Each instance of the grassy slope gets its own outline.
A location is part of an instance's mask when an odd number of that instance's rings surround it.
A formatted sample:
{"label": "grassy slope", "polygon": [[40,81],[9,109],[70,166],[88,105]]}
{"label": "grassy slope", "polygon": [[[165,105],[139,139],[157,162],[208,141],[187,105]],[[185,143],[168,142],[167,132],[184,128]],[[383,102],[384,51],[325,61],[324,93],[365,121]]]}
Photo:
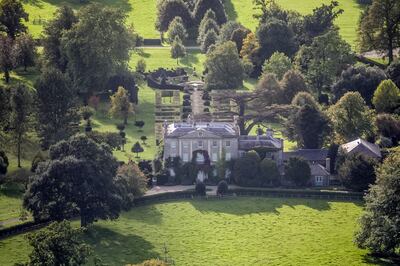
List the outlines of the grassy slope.
{"label": "grassy slope", "polygon": [[[340,28],[340,32],[344,39],[350,43],[355,48],[356,34],[356,29],[358,22],[361,7],[357,4],[356,0],[338,0],[340,6],[345,12],[337,19],[336,23]],[[253,17],[254,12],[253,7],[252,0],[229,0],[226,6],[229,18],[234,19],[239,21],[252,30],[256,30],[257,22]],[[314,8],[323,4],[329,4],[331,0],[276,0],[285,9],[298,11],[302,14],[310,14]]]}
{"label": "grassy slope", "polygon": [[[91,2],[96,2],[119,8],[125,11],[127,15],[127,24],[133,24],[135,28],[140,34],[146,38],[159,38],[159,33],[155,30],[156,12],[156,0],[91,0]],[[26,10],[30,15],[30,20],[27,24],[30,32],[37,37],[40,35],[43,23],[39,23],[39,20],[45,21],[52,18],[52,16],[57,7],[66,4],[76,9],[83,5],[77,4],[78,0],[53,0],[49,1],[43,0],[27,0],[24,5]],[[361,8],[356,2],[356,0],[339,0],[341,8],[346,11],[337,19],[337,24],[344,39],[354,46],[356,37],[356,28]],[[254,12],[252,0],[231,0],[226,2],[226,8],[230,19],[238,20],[251,29],[255,30],[257,23],[252,16]],[[305,0],[301,1],[291,0],[278,0],[278,3],[287,9],[295,10],[303,14],[308,14],[316,7],[323,3],[329,4],[331,0]]]}
{"label": "grassy slope", "polygon": [[[156,10],[156,0],[91,0],[90,2],[95,2],[118,8],[126,12],[127,16],[127,24],[134,26],[138,33],[147,38],[159,38],[159,33],[155,30]],[[30,15],[30,21],[27,23],[30,33],[36,37],[40,36],[43,25],[43,22],[52,18],[54,13],[59,6],[68,5],[75,9],[77,9],[83,5],[77,4],[80,0],[27,0],[24,4],[25,9]],[[41,19],[42,23],[38,23]]]}
{"label": "grassy slope", "polygon": [[[122,215],[118,221],[97,223],[93,232],[87,237],[87,241],[94,246],[96,255],[100,256],[104,262],[113,265],[123,265],[129,263],[136,263],[152,257],[163,257],[163,245],[167,245],[170,257],[174,259],[177,265],[294,265],[366,265],[366,252],[355,247],[352,241],[357,219],[362,209],[358,204],[347,202],[329,202],[322,200],[292,199],[244,198],[240,199],[212,200],[198,200],[167,203],[140,207]],[[22,236],[18,236],[0,241],[0,265],[9,266],[13,262],[26,259],[26,254],[29,249]]]}
{"label": "grassy slope", "polygon": [[21,202],[22,193],[18,187],[14,185],[3,185],[5,186],[0,186],[0,222],[9,219],[14,218],[18,218],[20,214]]}

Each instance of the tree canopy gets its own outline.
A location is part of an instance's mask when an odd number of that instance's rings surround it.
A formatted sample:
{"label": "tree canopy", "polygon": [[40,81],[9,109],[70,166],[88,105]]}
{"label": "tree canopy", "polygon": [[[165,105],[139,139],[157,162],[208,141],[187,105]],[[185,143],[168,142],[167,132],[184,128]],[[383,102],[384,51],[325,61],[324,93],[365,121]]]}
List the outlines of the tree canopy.
{"label": "tree canopy", "polygon": [[235,43],[229,41],[222,44],[216,46],[216,47],[212,52],[208,53],[207,58],[205,62],[205,67],[207,72],[205,78],[205,87],[210,90],[236,89],[240,88],[243,84],[244,72],[243,66],[238,54]]}
{"label": "tree canopy", "polygon": [[397,109],[398,108],[400,108],[400,89],[390,80],[383,80],[379,85],[374,93],[372,101],[375,107],[377,112],[383,112],[390,113]]}
{"label": "tree canopy", "polygon": [[26,13],[21,2],[18,0],[2,0],[0,4],[0,30],[6,33],[9,38],[15,39],[17,35],[21,33],[26,32],[27,27],[24,25],[23,21],[28,22],[28,13]]}
{"label": "tree canopy", "polygon": [[61,141],[50,147],[49,155],[50,161],[46,164],[42,164],[37,171],[24,196],[24,206],[31,211],[34,218],[38,220],[48,218],[59,221],[76,216],[80,216],[81,220],[81,226],[85,227],[89,224],[93,223],[96,219],[114,219],[118,217],[123,206],[121,192],[116,184],[115,179],[118,163],[112,154],[110,147],[105,144],[98,144],[85,135],[80,134],[72,137],[67,140]]}

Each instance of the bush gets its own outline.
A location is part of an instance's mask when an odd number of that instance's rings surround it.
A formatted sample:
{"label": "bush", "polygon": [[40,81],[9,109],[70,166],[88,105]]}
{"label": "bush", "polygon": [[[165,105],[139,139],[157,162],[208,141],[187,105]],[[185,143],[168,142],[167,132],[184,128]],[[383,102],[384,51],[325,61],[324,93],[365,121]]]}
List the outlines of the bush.
{"label": "bush", "polygon": [[183,102],[183,106],[191,106],[191,101],[189,100],[184,100]]}
{"label": "bush", "polygon": [[365,156],[361,154],[355,154],[351,155],[346,155],[343,163],[338,170],[338,174],[339,178],[343,183],[344,187],[357,191],[363,191],[368,189],[369,185],[375,182],[376,177],[375,172],[375,167],[377,163],[374,159]]}
{"label": "bush", "polygon": [[294,157],[290,158],[288,163],[285,167],[285,175],[288,180],[292,182],[297,186],[306,186],[310,180],[311,176],[311,171],[310,167],[307,162],[303,158],[297,157]]}
{"label": "bush", "polygon": [[202,182],[198,182],[195,187],[195,190],[197,194],[201,196],[205,196],[206,194],[206,187],[204,183]]}
{"label": "bush", "polygon": [[210,112],[209,108],[205,108],[204,107],[203,112],[208,113]]}
{"label": "bush", "polygon": [[243,157],[237,159],[235,163],[233,173],[235,181],[238,185],[247,186],[259,186],[259,169],[260,157],[255,151],[251,151],[246,153]]}
{"label": "bush", "polygon": [[183,97],[184,100],[190,100],[190,95],[188,94],[184,94]]}
{"label": "bush", "polygon": [[225,180],[221,180],[218,184],[217,191],[217,195],[222,195],[227,194],[228,190],[228,185],[226,181]]}
{"label": "bush", "polygon": [[210,102],[211,101],[208,100],[204,101],[204,106],[210,106]]}
{"label": "bush", "polygon": [[280,174],[277,166],[275,161],[274,161],[270,159],[266,158],[260,162],[260,170],[261,184],[264,186],[270,186],[277,185],[279,184]]}

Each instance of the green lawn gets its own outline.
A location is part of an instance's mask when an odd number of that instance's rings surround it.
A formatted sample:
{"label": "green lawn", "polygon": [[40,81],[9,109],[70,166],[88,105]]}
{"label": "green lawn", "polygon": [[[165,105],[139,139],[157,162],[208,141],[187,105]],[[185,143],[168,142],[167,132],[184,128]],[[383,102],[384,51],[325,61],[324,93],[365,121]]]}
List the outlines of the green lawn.
{"label": "green lawn", "polygon": [[[88,243],[94,246],[96,254],[108,265],[124,265],[128,263],[136,263],[149,258],[164,256],[163,248],[165,243],[169,251],[169,255],[177,265],[376,265],[368,256],[366,251],[358,249],[353,243],[353,235],[357,227],[356,222],[362,211],[361,204],[350,202],[333,202],[322,200],[299,199],[245,198],[237,199],[180,201],[139,207],[122,215],[118,220],[110,222],[104,221],[98,222],[86,238]],[[10,265],[14,262],[25,260],[29,248],[22,235],[0,241],[0,265]]]}
{"label": "green lawn", "polygon": [[[355,48],[356,34],[359,16],[362,7],[358,4],[356,0],[338,0],[340,6],[344,11],[342,15],[336,20],[336,24],[340,27],[340,32],[343,38],[351,44],[353,48]],[[237,20],[254,31],[257,26],[257,21],[253,18],[254,10],[253,0],[231,0],[227,1],[226,9],[229,19]],[[277,0],[277,3],[281,5],[285,9],[298,11],[302,14],[310,14],[314,8],[323,4],[329,4],[332,0]]]}
{"label": "green lawn", "polygon": [[[156,10],[156,0],[90,0],[91,3],[95,2],[100,3],[117,8],[119,8],[125,12],[127,16],[127,20],[126,21],[128,25],[133,25],[138,33],[146,38],[159,38],[159,33],[155,30]],[[40,36],[44,23],[48,20],[52,19],[53,15],[57,8],[63,5],[68,5],[75,9],[79,9],[83,4],[79,4],[79,0],[25,0],[24,5],[25,9],[30,15],[27,25],[30,33],[36,37]]]}
{"label": "green lawn", "polygon": [[[19,217],[22,204],[21,197],[22,199],[22,193],[19,187],[15,185],[10,184],[6,184],[2,186],[0,184],[0,222],[10,219]],[[0,227],[1,229],[1,224]]]}
{"label": "green lawn", "polygon": [[132,56],[129,65],[134,69],[138,60],[141,58],[145,60],[147,67],[149,71],[160,68],[160,67],[173,69],[172,68],[182,67],[186,69],[191,74],[194,68],[198,75],[201,75],[203,70],[203,64],[206,58],[205,54],[203,54],[198,50],[187,50],[187,56],[179,60],[179,66],[177,63],[176,59],[171,58],[170,49],[166,47],[167,48],[150,48],[140,49],[134,54]]}

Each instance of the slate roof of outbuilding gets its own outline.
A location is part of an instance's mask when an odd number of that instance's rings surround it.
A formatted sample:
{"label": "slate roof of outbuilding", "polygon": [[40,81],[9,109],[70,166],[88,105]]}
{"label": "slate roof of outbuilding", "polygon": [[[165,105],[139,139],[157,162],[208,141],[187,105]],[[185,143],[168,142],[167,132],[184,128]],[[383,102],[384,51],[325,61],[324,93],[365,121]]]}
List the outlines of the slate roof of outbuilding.
{"label": "slate roof of outbuilding", "polygon": [[352,153],[356,152],[363,153],[369,155],[371,154],[376,157],[380,158],[382,157],[381,152],[381,151],[378,145],[369,142],[360,138],[359,138],[355,140],[341,145],[340,148],[346,152],[348,153]]}

